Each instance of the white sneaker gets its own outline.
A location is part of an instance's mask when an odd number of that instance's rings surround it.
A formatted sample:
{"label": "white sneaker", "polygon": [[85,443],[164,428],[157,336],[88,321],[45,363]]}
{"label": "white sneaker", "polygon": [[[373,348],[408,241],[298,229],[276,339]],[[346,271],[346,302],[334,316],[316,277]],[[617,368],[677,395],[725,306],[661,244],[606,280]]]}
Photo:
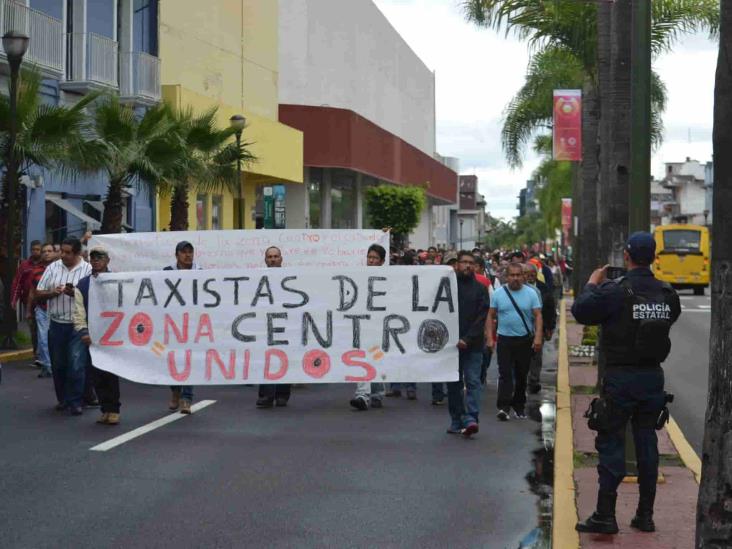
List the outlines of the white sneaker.
{"label": "white sneaker", "polygon": [[527,419],[525,412],[519,412],[515,410],[513,412],[513,417],[520,420],[524,420]]}
{"label": "white sneaker", "polygon": [[499,410],[496,417],[501,421],[508,421],[509,419],[509,415],[508,411],[504,410]]}

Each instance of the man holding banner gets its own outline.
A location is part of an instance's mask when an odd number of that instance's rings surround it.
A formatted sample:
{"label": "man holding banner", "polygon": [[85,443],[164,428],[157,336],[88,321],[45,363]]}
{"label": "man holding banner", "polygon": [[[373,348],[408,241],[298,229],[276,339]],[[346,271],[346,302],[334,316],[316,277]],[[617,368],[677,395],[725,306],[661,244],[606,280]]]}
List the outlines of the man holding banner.
{"label": "man holding banner", "polygon": [[[275,402],[277,407],[286,407],[291,395],[291,384],[270,384],[268,385],[259,385],[258,398],[256,405],[259,408],[271,408]],[[281,250],[275,246],[270,246],[265,252],[265,263],[268,268],[281,268],[283,260]]]}
{"label": "man holding banner", "polygon": [[[198,270],[202,268],[194,262],[194,247],[189,241],[182,241],[177,244],[175,249],[176,263],[163,269],[167,271],[176,270]],[[180,408],[181,414],[191,414],[191,407],[193,399],[193,386],[187,385],[185,386],[170,386],[171,394],[171,399],[169,406],[169,411],[176,411]]]}
{"label": "man holding banner", "polygon": [[[377,383],[361,382],[357,384],[354,398],[350,400],[350,405],[356,409],[364,411],[368,410],[369,406],[380,409],[383,405],[383,398],[385,391],[385,387],[383,383]],[[374,267],[383,266],[386,256],[386,251],[384,247],[378,244],[372,244],[367,251],[367,266]]]}

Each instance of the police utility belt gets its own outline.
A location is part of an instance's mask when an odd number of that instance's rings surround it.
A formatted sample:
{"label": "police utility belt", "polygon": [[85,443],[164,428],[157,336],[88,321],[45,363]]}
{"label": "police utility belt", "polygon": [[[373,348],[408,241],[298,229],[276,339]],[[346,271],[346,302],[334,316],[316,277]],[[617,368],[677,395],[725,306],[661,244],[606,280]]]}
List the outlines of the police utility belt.
{"label": "police utility belt", "polygon": [[[624,427],[630,417],[631,413],[616,406],[611,399],[604,397],[596,397],[591,402],[588,408],[584,413],[584,417],[588,419],[588,425],[589,429],[596,431],[612,432]],[[674,395],[670,393],[664,393],[665,397],[664,404],[655,420],[654,426],[656,430],[661,430],[668,421],[670,416],[667,404],[672,403],[674,399]],[[644,425],[641,427],[651,427],[651,425]]]}

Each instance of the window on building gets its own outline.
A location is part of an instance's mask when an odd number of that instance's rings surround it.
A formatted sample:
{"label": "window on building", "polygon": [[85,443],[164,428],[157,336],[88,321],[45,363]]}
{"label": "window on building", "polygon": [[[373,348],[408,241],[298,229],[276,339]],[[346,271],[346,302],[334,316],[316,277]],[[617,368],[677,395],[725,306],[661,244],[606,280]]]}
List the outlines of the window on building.
{"label": "window on building", "polygon": [[309,173],[308,193],[309,195],[309,227],[316,229],[321,228],[321,189],[323,170],[319,168],[310,168]]}
{"label": "window on building", "polygon": [[213,195],[211,199],[211,230],[218,230],[222,229],[222,225],[223,197],[220,195]]}
{"label": "window on building", "polygon": [[379,185],[380,183],[378,179],[368,176],[362,176],[362,191],[363,195],[362,208],[362,212],[363,228],[368,229],[381,228],[379,227],[375,227],[368,214],[367,202],[366,198],[367,192],[370,187],[374,187]]}
{"label": "window on building", "polygon": [[206,194],[197,194],[196,203],[196,230],[208,230],[208,198]]}
{"label": "window on building", "polygon": [[30,7],[62,21],[63,17],[63,0],[30,0]]}
{"label": "window on building", "polygon": [[332,175],[331,196],[331,228],[336,229],[351,229],[355,227],[356,202],[355,181],[356,174],[348,170],[334,170]]}
{"label": "window on building", "polygon": [[156,56],[158,55],[157,17],[158,9],[158,0],[134,0],[133,9],[133,51],[138,52],[144,52]]}
{"label": "window on building", "polygon": [[45,242],[59,243],[67,236],[67,216],[66,212],[54,203],[46,200],[45,205]]}
{"label": "window on building", "polygon": [[87,0],[87,32],[93,33],[104,36],[111,39],[116,39],[115,26],[115,0]]}

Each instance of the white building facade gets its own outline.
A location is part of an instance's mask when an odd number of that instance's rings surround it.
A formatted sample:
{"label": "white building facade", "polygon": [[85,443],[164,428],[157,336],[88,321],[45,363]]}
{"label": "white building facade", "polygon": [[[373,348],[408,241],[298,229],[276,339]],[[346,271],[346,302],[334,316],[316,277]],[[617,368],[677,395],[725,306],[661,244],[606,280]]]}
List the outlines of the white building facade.
{"label": "white building facade", "polygon": [[435,76],[409,47],[371,0],[336,2],[329,0],[279,0],[280,11],[279,46],[279,65],[280,121],[304,132],[305,186],[287,189],[287,227],[361,228],[370,226],[364,206],[364,194],[369,186],[383,184],[416,185],[425,187],[428,200],[419,225],[410,238],[411,247],[424,248],[435,243],[433,206],[454,203],[458,175],[438,159],[435,150]]}

